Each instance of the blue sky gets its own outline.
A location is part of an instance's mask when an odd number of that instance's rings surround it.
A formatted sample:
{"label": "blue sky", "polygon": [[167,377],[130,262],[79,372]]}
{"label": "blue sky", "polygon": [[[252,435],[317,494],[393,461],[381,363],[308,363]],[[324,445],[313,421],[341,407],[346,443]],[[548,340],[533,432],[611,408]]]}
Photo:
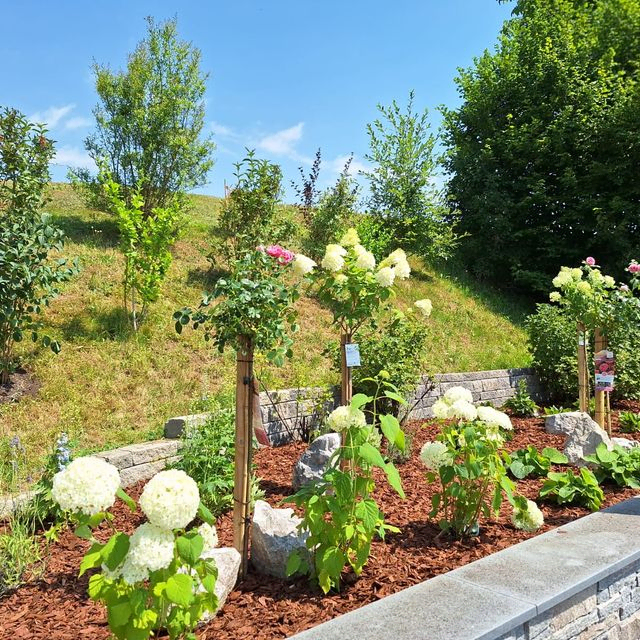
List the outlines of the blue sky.
{"label": "blue sky", "polygon": [[366,167],[367,140],[366,125],[377,117],[376,104],[405,103],[408,92],[414,89],[416,107],[429,109],[433,126],[438,127],[437,105],[455,106],[459,101],[454,82],[457,68],[470,65],[474,57],[495,45],[502,22],[509,16],[514,4],[500,4],[495,0],[407,0],[383,1],[249,0],[178,2],[133,0],[104,2],[24,0],[20,2],[4,2],[0,46],[0,105],[15,107],[36,120],[47,122],[58,152],[52,171],[54,180],[64,180],[67,165],[90,165],[82,144],[93,125],[92,110],[97,101],[91,69],[92,61],[123,69],[128,55],[145,35],[147,14],[161,20],[177,15],[180,36],[202,49],[202,70],[209,72],[206,123],[218,147],[209,183],[198,191],[222,196],[224,182],[233,183],[233,164],[243,157],[245,147],[256,148],[258,157],[267,158],[282,165],[286,184],[298,177],[297,166],[308,168],[318,147],[323,151],[322,185],[332,183],[349,154],[354,153],[354,168]]}

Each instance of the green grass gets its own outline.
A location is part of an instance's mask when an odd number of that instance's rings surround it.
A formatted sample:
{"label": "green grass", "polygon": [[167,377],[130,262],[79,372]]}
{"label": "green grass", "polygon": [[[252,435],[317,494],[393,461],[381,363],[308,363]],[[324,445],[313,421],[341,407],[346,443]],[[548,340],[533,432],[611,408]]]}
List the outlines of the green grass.
{"label": "green grass", "polygon": [[[1,436],[19,435],[33,461],[47,452],[60,431],[67,431],[85,452],[160,436],[166,418],[191,412],[207,396],[232,389],[235,378],[233,353],[221,356],[205,343],[202,332],[187,330],[179,337],[173,329],[172,312],[185,305],[196,306],[207,285],[209,235],[220,201],[213,197],[193,196],[193,209],[174,249],[174,260],[159,301],[152,306],[148,318],[137,335],[131,333],[121,308],[121,283],[123,260],[117,246],[117,232],[113,217],[85,208],[68,185],[53,185],[48,209],[69,236],[64,255],[79,258],[83,270],[44,313],[47,331],[62,342],[62,352],[58,355],[24,342],[20,346],[24,363],[43,384],[38,394],[11,405],[0,405]],[[509,318],[515,318],[512,301],[493,296],[490,301],[467,286],[415,264],[413,277],[400,285],[397,305],[407,307],[416,299],[430,297],[435,309],[425,328],[429,334],[429,350],[420,355],[426,372],[458,371],[525,366],[529,361],[524,330]],[[328,384],[338,381],[322,351],[327,341],[338,338],[330,324],[329,314],[305,297],[299,303],[301,331],[296,339],[294,360],[278,370],[257,359],[257,374],[272,388]]]}

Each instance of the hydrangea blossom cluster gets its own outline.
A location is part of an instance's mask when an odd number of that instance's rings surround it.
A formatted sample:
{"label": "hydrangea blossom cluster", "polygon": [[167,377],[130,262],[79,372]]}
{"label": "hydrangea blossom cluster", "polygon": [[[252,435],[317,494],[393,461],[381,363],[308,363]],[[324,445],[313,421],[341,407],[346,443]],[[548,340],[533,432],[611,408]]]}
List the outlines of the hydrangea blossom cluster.
{"label": "hydrangea blossom cluster", "polygon": [[344,257],[347,253],[347,250],[342,246],[338,244],[329,244],[326,248],[324,257],[321,262],[322,267],[327,270],[333,272],[339,272],[344,266],[345,262]]}
{"label": "hydrangea blossom cluster", "polygon": [[544,522],[544,517],[541,511],[535,502],[527,499],[527,504],[525,509],[515,507],[512,514],[512,522],[516,528],[529,532],[535,531],[541,527]]}
{"label": "hydrangea blossom cluster", "polygon": [[70,462],[65,468],[54,475],[52,487],[52,496],[63,510],[88,515],[93,515],[105,511],[114,504],[117,492],[120,486],[120,477],[117,468],[98,457],[83,457]]}
{"label": "hydrangea blossom cluster", "polygon": [[426,442],[423,446],[420,453],[420,458],[424,465],[430,470],[436,472],[443,466],[451,465],[453,462],[453,457],[447,446],[441,442]]}
{"label": "hydrangea blossom cluster", "polygon": [[164,530],[171,530],[184,528],[195,518],[200,502],[200,497],[198,487],[195,481],[182,470],[171,469],[158,473],[148,482],[143,491],[139,500],[140,506],[151,523]]}
{"label": "hydrangea blossom cluster", "polygon": [[[580,268],[571,268],[563,266],[557,276],[553,279],[552,284],[566,295],[570,295],[574,291],[584,296],[590,295],[596,290],[610,290],[615,288],[615,279],[607,275],[603,275],[597,266],[594,257],[588,257],[583,262],[586,266],[585,272]],[[560,302],[564,299],[562,293],[555,291],[550,293],[550,302]]]}
{"label": "hydrangea blossom cluster", "polygon": [[340,406],[330,413],[327,419],[327,426],[332,430],[338,432],[345,431],[351,427],[362,427],[366,426],[366,418],[363,412],[350,406]]}
{"label": "hydrangea blossom cluster", "polygon": [[303,277],[309,273],[311,273],[317,265],[315,261],[308,257],[302,254],[298,253],[295,257],[293,261],[292,268],[295,275],[299,277]]}
{"label": "hydrangea blossom cluster", "polygon": [[171,564],[174,558],[174,536],[172,532],[161,528],[151,523],[144,523],[138,527],[131,537],[129,550],[122,565],[108,575],[109,579],[115,579],[121,576],[126,583],[133,584],[146,580],[151,572],[166,568]]}
{"label": "hydrangea blossom cluster", "polygon": [[197,531],[202,538],[204,543],[202,555],[203,557],[218,546],[218,537],[216,527],[207,523],[203,523],[198,527]]}
{"label": "hydrangea blossom cluster", "polygon": [[435,402],[432,408],[435,417],[442,419],[456,418],[466,421],[480,420],[489,426],[495,426],[496,430],[487,432],[490,437],[495,431],[495,439],[502,438],[498,429],[509,431],[513,429],[509,416],[502,412],[488,406],[474,406],[471,391],[463,387],[456,386],[447,390],[442,398]]}
{"label": "hydrangea blossom cluster", "polygon": [[478,406],[477,411],[478,419],[490,425],[494,425],[504,430],[509,431],[514,430],[509,416],[505,413],[488,406]]}
{"label": "hydrangea blossom cluster", "polygon": [[421,312],[424,317],[429,317],[431,314],[433,306],[430,299],[422,299],[414,302],[414,306]]}

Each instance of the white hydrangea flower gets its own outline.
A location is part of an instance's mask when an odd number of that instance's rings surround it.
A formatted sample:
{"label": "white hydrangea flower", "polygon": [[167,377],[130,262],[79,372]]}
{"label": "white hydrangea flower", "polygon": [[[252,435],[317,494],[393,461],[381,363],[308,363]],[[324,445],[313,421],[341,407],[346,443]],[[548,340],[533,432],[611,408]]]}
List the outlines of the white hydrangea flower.
{"label": "white hydrangea flower", "polygon": [[169,530],[184,528],[193,520],[196,515],[200,500],[198,487],[194,480],[181,470],[172,469],[158,473],[148,482],[143,491],[139,501],[141,508],[148,518],[150,522],[162,529]]}
{"label": "white hydrangea flower", "polygon": [[361,242],[357,232],[355,228],[349,228],[340,241],[340,245],[345,246],[343,247],[357,245]]}
{"label": "white hydrangea flower", "polygon": [[309,273],[317,266],[315,261],[308,257],[302,254],[297,253],[295,257],[292,266],[294,274],[299,277],[302,277]]}
{"label": "white hydrangea flower", "polygon": [[559,302],[562,298],[561,294],[556,291],[554,291],[549,294],[549,298],[551,302]]}
{"label": "white hydrangea flower", "polygon": [[53,478],[52,497],[64,511],[80,512],[86,515],[92,515],[106,510],[115,504],[116,493],[120,486],[120,478],[117,468],[102,459],[95,457],[81,457],[70,462],[66,468],[56,474]]}
{"label": "white hydrangea flower", "polygon": [[561,288],[571,282],[573,278],[570,270],[566,267],[562,267],[560,271],[556,277],[552,281],[553,286],[557,288]]}
{"label": "white hydrangea flower", "polygon": [[469,403],[473,403],[473,397],[471,391],[461,386],[455,386],[446,390],[444,395],[444,399],[448,404],[452,404],[458,400],[463,400]]}
{"label": "white hydrangea flower", "polygon": [[577,267],[575,268],[570,269],[570,274],[573,280],[578,281],[582,279],[582,277],[583,273],[581,268]]}
{"label": "white hydrangea flower", "polygon": [[512,522],[516,528],[529,532],[537,531],[544,523],[544,518],[543,514],[535,502],[527,499],[527,509],[514,509],[512,516]]}
{"label": "white hydrangea flower", "polygon": [[613,277],[608,275],[603,277],[604,286],[608,288],[614,288],[615,286],[615,281]]}
{"label": "white hydrangea flower", "polygon": [[481,420],[487,424],[492,424],[509,431],[514,430],[509,416],[505,413],[488,406],[478,406],[477,411],[478,419]]}
{"label": "white hydrangea flower", "polygon": [[203,538],[204,544],[202,555],[204,555],[210,552],[218,546],[218,537],[216,527],[208,524],[209,523],[204,523],[199,526],[197,530],[201,537]]}
{"label": "white hydrangea flower", "polygon": [[364,247],[359,244],[354,245],[354,250],[357,256],[356,266],[362,269],[373,270],[376,264],[375,256]]}
{"label": "white hydrangea flower", "polygon": [[439,468],[446,465],[451,465],[453,462],[453,457],[444,443],[440,442],[428,442],[423,445],[420,454],[420,459],[427,468],[432,471],[438,471]]}
{"label": "white hydrangea flower", "polygon": [[393,285],[395,277],[395,272],[393,268],[389,267],[382,267],[376,274],[376,279],[379,284],[384,287],[390,287]]}
{"label": "white hydrangea flower", "polygon": [[450,417],[449,410],[450,412],[450,405],[446,401],[442,399],[438,399],[432,406],[432,410],[435,417],[441,419],[446,419]]}
{"label": "white hydrangea flower", "polygon": [[422,299],[414,302],[414,306],[422,313],[424,317],[429,317],[431,314],[433,308],[432,303],[430,299]]}
{"label": "white hydrangea flower", "polygon": [[341,270],[344,265],[344,255],[346,254],[346,250],[339,245],[331,244],[327,246],[325,254],[321,262],[323,268],[329,271],[336,272]]}
{"label": "white hydrangea flower", "polygon": [[407,258],[406,253],[400,248],[395,250],[388,256],[387,261],[392,264],[395,265],[402,261],[406,262]]}
{"label": "white hydrangea flower", "polygon": [[397,262],[394,268],[396,275],[399,279],[408,279],[411,273],[411,269],[409,264],[406,259]]}
{"label": "white hydrangea flower", "polygon": [[337,274],[334,278],[335,283],[340,285],[344,284],[348,281],[348,277],[344,274]]}
{"label": "white hydrangea flower", "polygon": [[361,410],[353,408],[349,406],[340,406],[330,413],[327,419],[327,426],[334,431],[339,432],[343,431],[352,426],[362,427],[366,426],[366,419],[365,415]]}
{"label": "white hydrangea flower", "polygon": [[504,438],[499,428],[496,424],[489,424],[486,428],[485,435],[485,439],[490,442],[494,442],[501,446],[504,442]]}
{"label": "white hydrangea flower", "polygon": [[451,405],[449,415],[452,417],[458,418],[467,421],[474,421],[477,417],[477,412],[476,408],[473,404],[462,399],[457,400]]}
{"label": "white hydrangea flower", "polygon": [[591,293],[592,289],[591,285],[585,280],[584,280],[577,283],[576,288],[579,291],[584,294],[588,294]]}

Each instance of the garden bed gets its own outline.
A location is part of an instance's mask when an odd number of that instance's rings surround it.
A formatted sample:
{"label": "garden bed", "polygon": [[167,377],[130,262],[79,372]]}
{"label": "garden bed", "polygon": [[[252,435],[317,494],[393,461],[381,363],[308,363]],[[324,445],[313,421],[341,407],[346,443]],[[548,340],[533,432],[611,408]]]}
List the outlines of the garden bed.
{"label": "garden bed", "polygon": [[[387,536],[386,542],[374,542],[369,563],[358,581],[347,575],[341,593],[324,596],[303,578],[288,582],[250,572],[247,578],[231,593],[222,613],[198,633],[200,639],[239,640],[258,637],[262,640],[289,637],[297,632],[517,543],[533,535],[514,529],[506,507],[497,520],[483,523],[479,536],[463,541],[437,540],[439,528],[427,518],[433,489],[424,481],[425,469],[416,456],[423,443],[436,437],[437,426],[414,421],[406,430],[414,434],[411,460],[399,466],[408,499],[401,501],[382,480],[376,496],[388,522],[401,527],[402,533]],[[77,578],[78,567],[86,545],[70,532],[66,532],[48,551],[47,572],[0,600],[0,637],[37,640],[108,639],[109,633],[103,608],[89,601],[86,595],[87,577]],[[275,449],[262,449],[256,453],[257,471],[268,501],[273,505],[292,492],[290,481],[292,467],[306,445],[299,443]],[[511,451],[531,444],[541,449],[548,445],[562,449],[564,437],[546,434],[543,418],[523,420],[514,419],[514,437],[507,445]],[[587,509],[539,503],[546,517],[542,532],[587,514]],[[131,532],[143,519],[140,514],[131,514],[120,502],[114,509],[118,528]],[[604,485],[606,507],[636,495],[634,490]],[[227,515],[217,524],[221,543],[230,546],[232,537],[231,516]],[[518,482],[520,492],[534,500],[543,479],[530,479]],[[640,439],[640,435],[619,434],[614,417],[614,435]],[[136,498],[143,485],[136,485],[130,492]],[[622,407],[638,410],[638,404]]]}

